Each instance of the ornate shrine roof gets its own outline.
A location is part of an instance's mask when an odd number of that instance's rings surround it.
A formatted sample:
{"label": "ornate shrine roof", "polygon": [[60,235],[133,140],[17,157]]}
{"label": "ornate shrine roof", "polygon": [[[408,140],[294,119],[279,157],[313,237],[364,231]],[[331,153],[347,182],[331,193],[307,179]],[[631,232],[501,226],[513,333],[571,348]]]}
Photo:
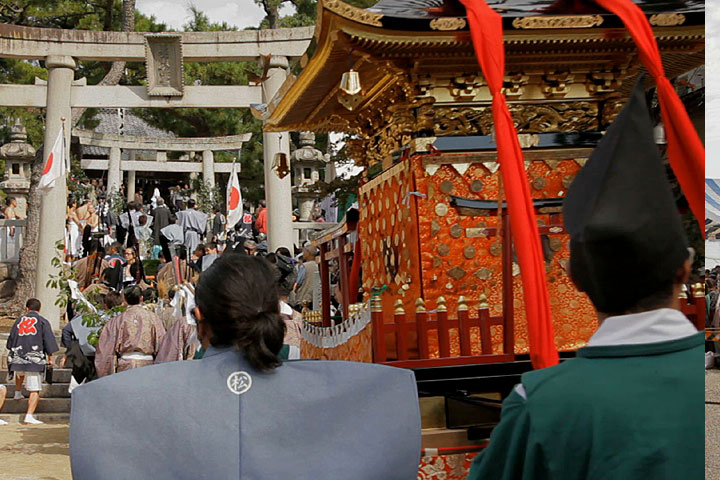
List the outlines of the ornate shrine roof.
{"label": "ornate shrine roof", "polygon": [[[431,89],[441,77],[447,77],[448,89],[462,90],[462,82],[474,83],[482,89],[482,79],[470,38],[464,7],[456,0],[382,0],[370,9],[361,9],[337,0],[320,0],[318,4],[318,20],[315,32],[315,49],[310,59],[304,56],[304,70],[298,78],[290,78],[270,103],[265,131],[301,130],[350,132],[365,136],[380,125],[374,124],[377,113],[403,101],[432,96]],[[635,45],[619,19],[586,0],[487,0],[503,17],[507,76],[546,75],[561,72],[576,72],[575,83],[587,75],[599,75],[607,80],[601,92],[606,97],[612,94],[626,95],[640,69]],[[668,77],[672,78],[704,63],[704,2],[696,0],[635,0],[648,17],[654,29]],[[342,74],[352,68],[359,73],[363,89],[362,94],[349,98],[339,91]],[[467,99],[457,100],[463,95],[453,96],[452,102],[478,105],[489,100],[476,90]],[[451,101],[435,98],[436,106]],[[511,102],[527,100],[508,96]],[[613,80],[608,79],[617,73],[621,76]]]}

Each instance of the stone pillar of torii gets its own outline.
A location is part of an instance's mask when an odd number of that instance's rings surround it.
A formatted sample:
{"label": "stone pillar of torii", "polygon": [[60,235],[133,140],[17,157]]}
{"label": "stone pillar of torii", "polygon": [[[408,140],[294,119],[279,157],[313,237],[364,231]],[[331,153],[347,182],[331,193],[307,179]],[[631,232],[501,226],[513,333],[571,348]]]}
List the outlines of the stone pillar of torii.
{"label": "stone pillar of torii", "polygon": [[[159,34],[47,29],[0,24],[0,57],[45,61],[48,72],[48,82],[37,80],[35,85],[0,85],[0,106],[46,108],[44,161],[46,160],[54,141],[65,125],[66,144],[70,146],[72,108],[247,108],[254,104],[267,104],[288,78],[288,58],[298,58],[304,54],[313,36],[313,27],[285,29],[226,32],[194,32]],[[66,183],[59,182],[42,198],[35,292],[43,307],[43,313],[55,329],[59,328],[60,310],[55,304],[60,292],[46,285],[49,277],[58,273],[51,261],[56,254],[56,244],[64,239],[67,192]],[[273,251],[279,246],[292,247],[292,217],[290,176],[281,175],[272,167],[279,154],[289,162],[289,132],[263,134],[264,146],[266,198],[268,209],[268,246]],[[229,61],[269,61],[267,76],[262,84],[233,86],[184,86],[183,81],[183,61],[196,62]],[[147,86],[87,86],[84,80],[73,81],[77,62],[83,60],[106,61],[145,61],[148,73]],[[119,186],[122,181],[121,145],[109,145],[109,159],[96,167],[108,169],[108,186]],[[222,170],[226,164],[214,164],[213,149],[200,147],[191,150],[202,152],[202,163],[193,165],[190,173],[202,173],[205,181],[214,183],[214,173]],[[180,162],[167,162],[163,153],[169,149],[156,149],[162,154],[153,162],[133,161],[131,172],[154,167],[172,169]]]}

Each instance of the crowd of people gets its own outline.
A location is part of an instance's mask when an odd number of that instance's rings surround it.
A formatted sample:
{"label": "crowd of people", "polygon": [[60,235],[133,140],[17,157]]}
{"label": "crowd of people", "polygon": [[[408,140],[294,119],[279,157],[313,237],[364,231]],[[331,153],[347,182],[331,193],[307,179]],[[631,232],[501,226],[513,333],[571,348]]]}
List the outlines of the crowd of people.
{"label": "crowd of people", "polygon": [[[312,306],[318,269],[316,249],[309,245],[296,252],[284,247],[268,253],[266,208],[262,200],[254,213],[247,203],[241,221],[232,229],[226,229],[226,219],[221,207],[215,207],[212,216],[200,211],[185,185],[171,188],[168,203],[156,188],[148,202],[141,189],[120,214],[109,204],[100,182],[93,182],[90,192],[100,192],[68,205],[68,225],[66,239],[66,261],[71,267],[81,301],[75,293],[68,305],[67,317],[69,321],[63,330],[62,345],[67,350],[62,364],[72,368],[71,391],[79,385],[100,377],[154,363],[192,358],[202,352],[197,337],[195,324],[188,311],[193,302],[195,286],[204,273],[219,259],[232,253],[261,258],[275,272],[281,316],[287,322],[283,358],[299,358],[301,311]],[[102,313],[103,327],[90,328],[82,322],[83,302],[93,306]],[[157,260],[157,274],[146,275],[146,260]],[[94,333],[99,333],[95,343],[89,340]]]}

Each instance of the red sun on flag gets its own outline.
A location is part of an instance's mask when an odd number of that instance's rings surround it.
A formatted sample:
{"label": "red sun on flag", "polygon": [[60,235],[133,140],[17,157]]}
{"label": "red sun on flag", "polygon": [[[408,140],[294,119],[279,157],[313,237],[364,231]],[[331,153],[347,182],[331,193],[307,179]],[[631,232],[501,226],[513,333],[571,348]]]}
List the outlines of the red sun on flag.
{"label": "red sun on flag", "polygon": [[44,170],[42,173],[42,175],[44,175],[48,173],[51,170],[53,162],[53,153],[51,152],[48,157]]}
{"label": "red sun on flag", "polygon": [[233,187],[231,191],[229,205],[229,210],[235,210],[237,207],[239,203],[240,199],[240,193],[238,189],[234,187]]}

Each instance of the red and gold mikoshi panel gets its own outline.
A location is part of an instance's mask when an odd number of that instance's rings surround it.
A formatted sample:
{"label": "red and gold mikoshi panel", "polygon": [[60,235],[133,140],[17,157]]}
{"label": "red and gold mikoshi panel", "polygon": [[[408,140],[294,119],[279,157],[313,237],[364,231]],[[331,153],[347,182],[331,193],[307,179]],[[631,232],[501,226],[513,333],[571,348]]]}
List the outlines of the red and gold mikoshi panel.
{"label": "red and gold mikoshi panel", "polygon": [[372,324],[367,324],[364,329],[341,344],[333,347],[322,347],[314,345],[303,338],[301,341],[300,350],[302,359],[333,360],[339,360],[372,363]]}
{"label": "red and gold mikoshi panel", "polygon": [[417,480],[466,480],[473,460],[477,455],[477,453],[466,453],[464,454],[442,455],[424,455],[421,459]]}
{"label": "red and gold mikoshi panel", "polygon": [[413,200],[415,193],[413,175],[410,169],[410,162],[406,160],[395,165],[361,187],[359,193],[360,220],[359,225],[362,253],[362,284],[367,299],[373,287],[387,287],[382,295],[384,312],[391,313],[397,299],[401,299],[407,310],[414,307],[414,303],[421,295],[417,211]]}
{"label": "red and gold mikoshi panel", "polygon": [[[416,191],[426,196],[417,199],[422,291],[428,310],[435,308],[435,299],[443,295],[447,300],[447,308],[454,313],[458,296],[465,296],[471,311],[476,311],[482,294],[487,297],[491,316],[500,316],[502,312],[502,251],[501,220],[496,214],[462,215],[451,204],[451,195],[474,199],[498,202],[500,195],[500,173],[497,162],[463,162],[463,155],[458,155],[450,161],[446,155],[436,161],[432,156],[418,155],[411,159]],[[596,315],[590,301],[573,286],[565,270],[569,257],[569,237],[564,234],[549,234],[542,239],[545,254],[548,285],[557,347],[561,350],[574,350],[584,345],[597,327]],[[525,163],[533,199],[563,197],[585,159],[570,158],[558,161],[556,153],[552,162],[539,160]],[[515,353],[528,353],[528,336],[519,266],[513,264],[514,288]],[[493,326],[493,352],[502,352],[502,326]],[[539,224],[548,225],[550,214],[537,214]],[[451,332],[452,350],[459,352],[458,337]],[[435,338],[431,331],[430,342]]]}

